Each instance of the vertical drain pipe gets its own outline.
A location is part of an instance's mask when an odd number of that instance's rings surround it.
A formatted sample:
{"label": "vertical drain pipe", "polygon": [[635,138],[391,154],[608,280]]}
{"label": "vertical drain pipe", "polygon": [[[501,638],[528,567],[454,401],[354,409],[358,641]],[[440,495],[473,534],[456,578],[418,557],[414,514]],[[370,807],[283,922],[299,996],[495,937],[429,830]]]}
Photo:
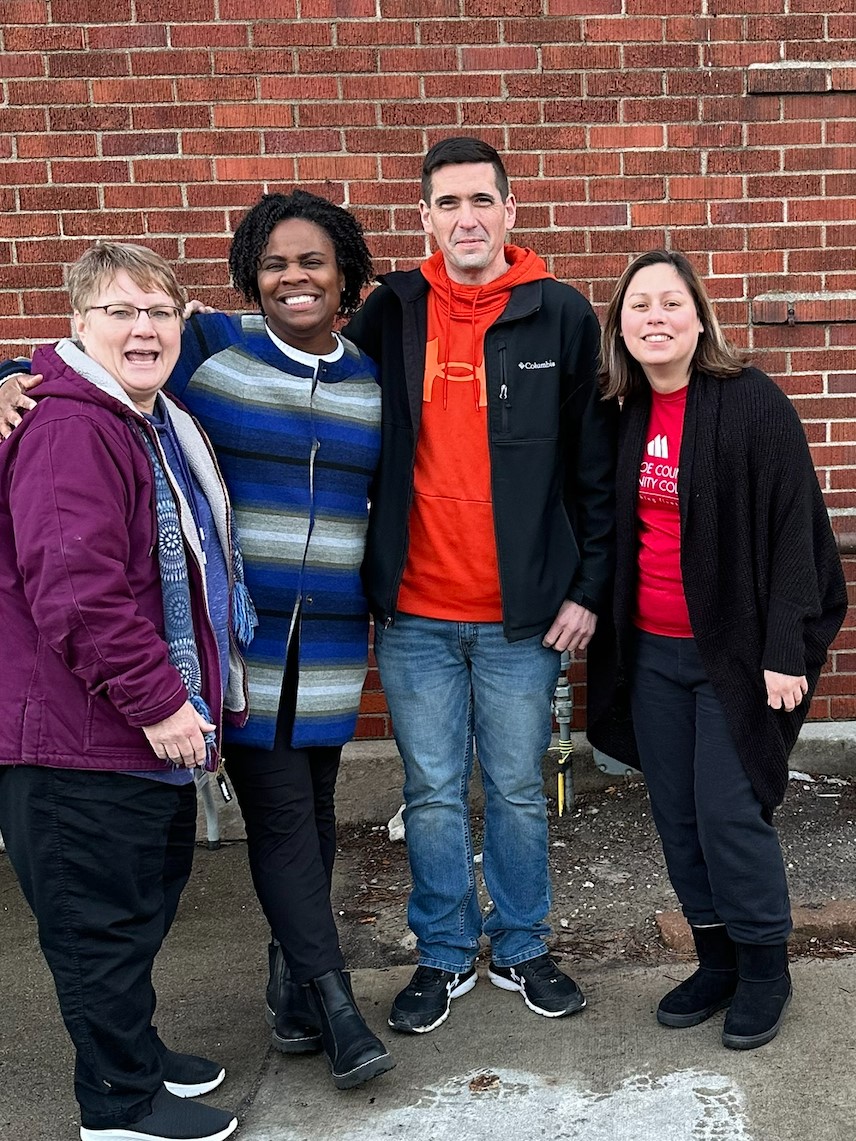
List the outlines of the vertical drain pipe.
{"label": "vertical drain pipe", "polygon": [[552,712],[558,726],[557,793],[557,808],[559,817],[574,804],[574,794],[572,764],[573,743],[571,738],[572,706],[571,690],[568,674],[570,666],[570,654],[566,649],[561,655],[559,676],[552,700]]}

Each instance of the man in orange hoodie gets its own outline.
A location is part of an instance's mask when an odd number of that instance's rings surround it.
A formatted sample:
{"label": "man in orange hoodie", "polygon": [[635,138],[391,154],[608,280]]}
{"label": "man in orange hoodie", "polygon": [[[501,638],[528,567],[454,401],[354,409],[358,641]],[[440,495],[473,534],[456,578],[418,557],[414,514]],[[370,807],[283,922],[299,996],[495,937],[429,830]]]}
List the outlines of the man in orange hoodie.
{"label": "man in orange hoodie", "polygon": [[[530,1010],[554,1019],[583,1009],[583,993],[546,952],[550,898],[546,809],[540,763],[550,742],[550,707],[562,651],[586,648],[605,598],[612,564],[615,409],[600,400],[596,381],[599,328],[590,306],[576,290],[555,280],[535,252],[505,243],[517,209],[501,159],[493,148],[476,138],[451,138],[432,146],[423,163],[421,221],[438,249],[418,270],[387,274],[346,331],[379,364],[383,398],[381,462],[373,492],[364,581],[375,621],[377,659],[405,769],[406,832],[413,882],[408,914],[420,960],[411,982],[395,999],[388,1023],[403,1033],[431,1032],[447,1018],[451,1001],[476,985],[475,960],[482,934],[491,940],[490,982],[521,994]],[[467,797],[475,740],[485,790],[484,875],[492,903],[483,917],[478,903]]]}

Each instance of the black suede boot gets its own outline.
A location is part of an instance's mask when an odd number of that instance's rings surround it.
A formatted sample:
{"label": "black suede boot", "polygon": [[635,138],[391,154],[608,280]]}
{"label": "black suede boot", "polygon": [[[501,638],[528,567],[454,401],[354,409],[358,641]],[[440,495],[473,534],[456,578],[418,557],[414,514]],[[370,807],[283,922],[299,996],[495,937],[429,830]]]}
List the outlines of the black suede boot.
{"label": "black suede boot", "polygon": [[791,997],[792,990],[788,964],[786,943],[759,945],[737,943],[739,980],[736,992],[724,1024],[722,1039],[723,1045],[732,1049],[753,1049],[768,1043],[777,1035]]}
{"label": "black suede boot", "polygon": [[279,944],[272,940],[269,946],[269,979],[266,992],[266,1020],[272,1029],[272,1045],[282,1053],[316,1053],[322,1049],[322,1040],[317,1016],[313,1008],[307,987],[295,984],[292,980]]}
{"label": "black suede boot", "polygon": [[657,1020],[662,1024],[670,1027],[684,1028],[700,1024],[730,1003],[738,985],[737,954],[736,947],[728,935],[724,924],[710,927],[691,927],[700,966],[694,973],[664,996],[657,1009]]}
{"label": "black suede boot", "polygon": [[323,1045],[329,1063],[334,1084],[340,1089],[351,1088],[393,1068],[395,1063],[382,1043],[368,1028],[354,1001],[348,972],[334,969],[310,981],[309,987],[319,1015]]}

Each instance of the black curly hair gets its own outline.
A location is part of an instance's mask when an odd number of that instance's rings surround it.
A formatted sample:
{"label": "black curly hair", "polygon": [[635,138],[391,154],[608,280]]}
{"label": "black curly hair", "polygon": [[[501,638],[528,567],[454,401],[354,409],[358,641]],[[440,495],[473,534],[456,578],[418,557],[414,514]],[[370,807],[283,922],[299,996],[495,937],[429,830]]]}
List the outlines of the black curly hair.
{"label": "black curly hair", "polygon": [[265,194],[243,217],[235,231],[229,254],[229,267],[233,284],[245,298],[261,306],[261,298],[257,281],[259,263],[274,227],[282,221],[294,218],[312,222],[326,232],[334,247],[337,265],[344,278],[339,315],[343,317],[351,316],[361,304],[361,289],[375,279],[371,255],[365,241],[361,224],[350,212],[322,197],[300,190],[295,190],[288,194]]}

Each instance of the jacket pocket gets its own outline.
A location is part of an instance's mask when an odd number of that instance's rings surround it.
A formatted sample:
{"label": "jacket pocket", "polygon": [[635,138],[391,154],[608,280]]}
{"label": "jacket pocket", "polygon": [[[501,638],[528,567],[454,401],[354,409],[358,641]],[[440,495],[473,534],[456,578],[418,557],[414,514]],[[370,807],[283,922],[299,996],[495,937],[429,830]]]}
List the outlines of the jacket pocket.
{"label": "jacket pocket", "polygon": [[[127,721],[103,693],[89,694],[87,705],[83,734],[83,747],[86,754],[98,754],[107,753],[114,754],[143,753],[149,747],[142,730],[128,725]],[[158,767],[157,760],[152,751],[152,768]]]}
{"label": "jacket pocket", "polygon": [[22,736],[22,759],[26,762],[40,757],[41,753],[42,736],[44,719],[44,704],[41,698],[27,697],[23,713]]}

